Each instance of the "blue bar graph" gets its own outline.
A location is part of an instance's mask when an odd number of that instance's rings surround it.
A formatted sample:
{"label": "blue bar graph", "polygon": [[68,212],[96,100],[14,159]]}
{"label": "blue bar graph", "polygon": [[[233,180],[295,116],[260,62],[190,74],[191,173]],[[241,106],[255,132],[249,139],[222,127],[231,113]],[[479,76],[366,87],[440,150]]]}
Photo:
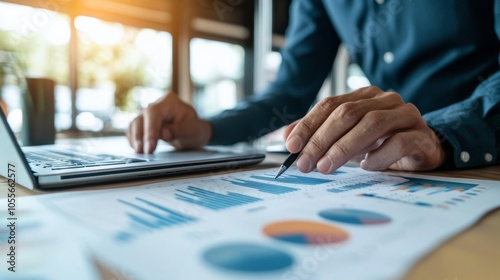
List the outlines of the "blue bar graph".
{"label": "blue bar graph", "polygon": [[429,203],[423,202],[415,202],[407,201],[396,199],[381,196],[374,194],[365,193],[357,195],[360,196],[374,198],[384,200],[392,201],[419,206],[428,207],[433,207],[434,205]]}
{"label": "blue bar graph", "polygon": [[[390,185],[389,188],[382,193],[375,191],[377,193],[367,193],[359,194],[359,196],[397,202],[419,206],[428,207],[448,208],[448,205],[457,205],[457,203],[464,203],[476,193],[481,190],[475,189],[478,185],[476,184],[454,182],[426,179],[407,177],[398,177],[407,180],[406,182]],[[436,196],[441,194],[445,196]]]}
{"label": "blue bar graph", "polygon": [[262,199],[232,192],[228,192],[228,194],[222,194],[206,190],[196,187],[192,186],[188,186],[187,190],[176,189],[177,193],[175,195],[176,199],[193,204],[197,205],[214,210],[219,210],[251,203],[256,202]]}
{"label": "blue bar graph", "polygon": [[[334,171],[328,175],[338,175],[346,173],[345,171],[337,170]],[[320,173],[316,168],[314,171],[315,172]]]}
{"label": "blue bar graph", "polygon": [[352,184],[334,188],[328,189],[327,191],[335,193],[339,193],[352,190],[365,188],[370,187],[377,184],[382,183],[379,181],[371,180],[369,181],[360,183]]}
{"label": "blue bar graph", "polygon": [[433,195],[445,192],[457,191],[460,192],[466,192],[479,185],[476,184],[460,183],[434,180],[414,178],[402,177],[403,178],[409,180],[406,182],[395,185],[395,186],[399,187],[395,190],[400,190],[410,192],[412,193],[425,190],[433,189],[434,191],[427,194],[429,195]]}
{"label": "blue bar graph", "polygon": [[286,183],[305,185],[317,185],[331,182],[334,180],[327,179],[310,177],[293,175],[286,174],[282,174],[279,178],[273,178],[276,176],[267,174],[265,175],[254,175],[250,176],[251,178],[261,180],[273,182]]}
{"label": "blue bar graph", "polygon": [[249,180],[235,179],[231,180],[227,179],[222,179],[225,181],[237,186],[256,189],[262,192],[269,193],[277,195],[298,191],[299,189],[267,183],[258,182],[258,181]]}
{"label": "blue bar graph", "polygon": [[115,238],[121,241],[127,241],[134,237],[138,232],[156,230],[163,228],[196,221],[198,219],[180,213],[148,200],[137,197],[134,199],[138,202],[133,203],[120,199],[116,200],[120,203],[129,207],[133,211],[127,211],[126,214],[130,221],[130,230],[122,231],[115,235]]}

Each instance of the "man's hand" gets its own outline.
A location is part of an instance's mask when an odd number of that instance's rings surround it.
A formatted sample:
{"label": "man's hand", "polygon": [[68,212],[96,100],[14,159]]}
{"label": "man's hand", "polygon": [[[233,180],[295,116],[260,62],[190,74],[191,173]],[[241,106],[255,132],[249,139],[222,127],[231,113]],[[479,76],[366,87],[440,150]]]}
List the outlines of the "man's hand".
{"label": "man's hand", "polygon": [[199,119],[193,107],[180,100],[175,93],[170,93],[152,104],[135,119],[131,123],[128,128],[127,135],[130,145],[134,148],[137,153],[152,153],[155,149],[157,145],[157,141],[161,139],[168,142],[175,147],[179,149],[185,149],[198,148],[205,145],[209,142],[211,135],[211,127],[209,123],[203,120]]}
{"label": "man's hand", "polygon": [[426,124],[417,108],[413,104],[405,103],[398,93],[390,92],[384,92],[374,86],[364,88],[345,95],[329,97],[322,100],[303,118],[286,127],[284,133],[287,149],[293,153],[301,152],[297,162],[298,169],[303,172],[309,172],[316,169],[324,174],[329,174],[350,160],[361,160],[360,166],[366,170],[383,170],[387,169],[408,170],[429,170],[437,168],[445,162],[446,154],[436,134]]}

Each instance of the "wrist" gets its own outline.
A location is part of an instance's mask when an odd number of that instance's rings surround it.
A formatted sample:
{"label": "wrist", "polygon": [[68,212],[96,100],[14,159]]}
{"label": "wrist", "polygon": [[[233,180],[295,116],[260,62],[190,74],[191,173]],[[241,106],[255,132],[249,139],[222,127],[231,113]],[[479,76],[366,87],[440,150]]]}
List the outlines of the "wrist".
{"label": "wrist", "polygon": [[437,138],[438,143],[440,146],[443,159],[441,163],[437,168],[440,169],[450,169],[454,168],[455,164],[454,163],[454,151],[453,147],[449,141],[448,141],[444,135],[435,129],[432,129]]}

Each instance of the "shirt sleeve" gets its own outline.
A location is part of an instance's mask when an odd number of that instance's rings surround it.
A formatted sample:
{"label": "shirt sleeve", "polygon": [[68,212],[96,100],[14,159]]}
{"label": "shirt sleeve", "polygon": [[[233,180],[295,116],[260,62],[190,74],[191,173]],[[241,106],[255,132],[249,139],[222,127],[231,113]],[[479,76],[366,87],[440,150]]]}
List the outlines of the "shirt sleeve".
{"label": "shirt sleeve", "polygon": [[[496,164],[500,163],[500,71],[498,71],[486,79],[477,87],[470,97],[463,101],[437,111],[431,112],[423,116],[429,126],[439,133],[453,148],[453,153],[452,164],[457,168],[468,168]],[[494,9],[495,17],[495,30],[498,38],[500,39],[500,0],[495,0],[495,5]],[[500,65],[500,52],[498,59]]]}
{"label": "shirt sleeve", "polygon": [[436,131],[442,136],[442,140],[447,141],[453,148],[453,163],[456,168],[467,168],[500,163],[500,72],[497,72],[478,86],[474,92],[468,99],[437,111],[431,112],[423,116],[429,126]]}
{"label": "shirt sleeve", "polygon": [[320,0],[294,0],[290,7],[290,24],[287,30],[285,47],[282,51],[282,62],[276,80],[272,83],[261,93],[240,102],[237,107],[207,119],[212,127],[212,137],[209,145],[226,145],[246,141],[251,141],[292,122],[306,114],[316,96],[331,68],[340,43],[339,39]]}

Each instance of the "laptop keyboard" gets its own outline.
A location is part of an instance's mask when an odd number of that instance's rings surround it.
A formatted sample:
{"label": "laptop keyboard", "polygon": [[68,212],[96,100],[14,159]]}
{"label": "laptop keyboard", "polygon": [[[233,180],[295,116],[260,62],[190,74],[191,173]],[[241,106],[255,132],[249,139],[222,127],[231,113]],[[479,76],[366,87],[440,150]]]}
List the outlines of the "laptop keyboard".
{"label": "laptop keyboard", "polygon": [[126,164],[141,162],[146,162],[147,160],[132,158],[120,157],[112,155],[102,154],[97,155],[91,154],[87,154],[75,151],[46,150],[33,152],[25,152],[25,155],[31,168],[40,167],[55,170],[60,170],[90,167],[115,165]]}

